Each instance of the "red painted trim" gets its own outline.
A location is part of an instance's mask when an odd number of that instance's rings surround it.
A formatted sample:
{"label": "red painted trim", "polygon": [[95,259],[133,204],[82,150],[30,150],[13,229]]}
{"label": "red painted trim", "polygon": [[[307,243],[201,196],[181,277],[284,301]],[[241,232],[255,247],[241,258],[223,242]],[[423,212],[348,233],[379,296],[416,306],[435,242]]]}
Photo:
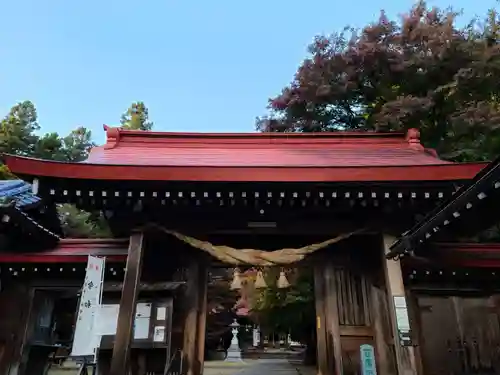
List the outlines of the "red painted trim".
{"label": "red painted trim", "polygon": [[83,249],[89,248],[90,249],[121,249],[119,250],[125,249],[125,252],[128,247],[129,240],[125,238],[111,239],[83,239],[62,239],[60,240],[56,249],[60,250]]}
{"label": "red painted trim", "polygon": [[423,268],[425,269],[430,267],[434,268],[438,267],[449,268],[486,268],[491,269],[495,268],[500,269],[500,259],[484,259],[486,258],[478,259],[465,258],[443,259],[428,259],[425,261],[415,258],[409,258],[404,260],[404,264],[406,267]]}
{"label": "red painted trim", "polygon": [[128,248],[128,239],[64,239],[59,242],[58,246],[54,249],[42,252],[10,253],[0,253],[0,263],[87,263],[88,255],[101,256],[105,256],[107,261],[112,262],[125,262],[127,258]]}
{"label": "red painted trim", "polygon": [[12,172],[17,175],[62,178],[112,180],[186,181],[243,182],[359,182],[382,181],[435,181],[468,180],[473,178],[488,163],[472,163],[414,166],[353,167],[186,167],[123,165],[106,165],[83,163],[66,163],[28,158],[9,155],[4,155],[4,161]]}
{"label": "red painted trim", "polygon": [[[0,263],[70,263],[86,263],[88,259],[88,255],[94,255],[96,254],[80,255],[55,255],[36,253],[38,254],[0,254]],[[107,262],[126,262],[127,255],[118,255],[108,256],[107,254],[106,259]]]}
{"label": "red painted trim", "polygon": [[472,268],[496,268],[500,269],[500,243],[434,243],[432,246],[432,255],[425,259],[408,257],[404,259],[405,264],[415,266],[422,266],[426,267],[431,266],[443,267]]}
{"label": "red painted trim", "polygon": [[500,259],[456,259],[458,260],[452,262],[451,265],[453,266],[457,266],[467,268],[499,268],[500,270]]}
{"label": "red painted trim", "polygon": [[496,253],[500,254],[500,243],[438,243],[433,245],[439,250],[443,250],[448,252],[471,253]]}

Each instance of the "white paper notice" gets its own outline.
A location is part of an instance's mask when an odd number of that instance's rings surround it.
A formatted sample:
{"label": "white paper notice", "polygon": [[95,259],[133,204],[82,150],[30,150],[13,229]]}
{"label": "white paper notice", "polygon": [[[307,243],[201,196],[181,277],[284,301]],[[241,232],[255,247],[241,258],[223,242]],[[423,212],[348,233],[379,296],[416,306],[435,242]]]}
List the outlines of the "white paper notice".
{"label": "white paper notice", "polygon": [[136,309],[136,318],[147,318],[151,317],[151,303],[138,303]]}
{"label": "white paper notice", "polygon": [[149,337],[150,319],[148,318],[137,318],[135,319],[134,332],[134,339],[148,339]]}
{"label": "white paper notice", "polygon": [[102,305],[99,314],[99,318],[97,323],[98,329],[98,335],[115,335],[117,330],[117,324],[119,309],[119,304],[112,304],[110,305]]}
{"label": "white paper notice", "polygon": [[163,326],[155,326],[154,329],[154,339],[153,337],[154,342],[163,342],[165,339],[165,327]]}
{"label": "white paper notice", "polygon": [[156,320],[166,320],[166,307],[158,307],[157,309],[157,313]]}
{"label": "white paper notice", "polygon": [[394,296],[394,304],[396,308],[406,308],[406,300],[404,296]]}
{"label": "white paper notice", "polygon": [[394,296],[394,301],[396,317],[397,325],[398,330],[402,332],[410,332],[410,325],[406,303],[405,296]]}
{"label": "white paper notice", "polygon": [[396,314],[397,326],[399,330],[403,332],[407,332],[410,331],[410,326],[408,314],[407,309],[399,308],[396,309]]}

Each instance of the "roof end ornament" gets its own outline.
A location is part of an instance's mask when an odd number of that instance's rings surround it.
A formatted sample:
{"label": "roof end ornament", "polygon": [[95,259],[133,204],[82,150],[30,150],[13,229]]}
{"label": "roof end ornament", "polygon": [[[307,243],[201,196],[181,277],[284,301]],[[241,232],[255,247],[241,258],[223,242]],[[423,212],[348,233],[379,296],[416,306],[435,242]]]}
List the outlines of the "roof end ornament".
{"label": "roof end ornament", "polygon": [[424,150],[423,146],[420,142],[420,133],[419,129],[415,128],[410,128],[408,130],[405,138],[411,148],[418,150]]}
{"label": "roof end ornament", "polygon": [[120,128],[116,127],[111,127],[105,124],[103,126],[104,131],[106,131],[106,136],[107,138],[106,143],[104,146],[105,149],[111,149],[117,146],[119,142],[120,138]]}

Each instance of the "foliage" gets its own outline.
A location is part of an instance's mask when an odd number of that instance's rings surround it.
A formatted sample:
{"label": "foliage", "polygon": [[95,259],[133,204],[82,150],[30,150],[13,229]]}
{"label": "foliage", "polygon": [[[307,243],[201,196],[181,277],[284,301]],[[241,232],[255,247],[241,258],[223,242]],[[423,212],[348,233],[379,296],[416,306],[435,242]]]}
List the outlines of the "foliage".
{"label": "foliage", "polygon": [[[79,162],[86,159],[89,151],[93,145],[91,132],[83,127],[79,127],[66,136],[61,138],[57,133],[48,133],[40,136],[36,133],[41,129],[38,123],[36,108],[31,101],[25,101],[15,105],[0,122],[0,153],[8,153],[18,155],[34,157],[50,160]],[[58,207],[65,234],[69,237],[108,237],[110,233],[104,219],[100,213],[90,213],[82,211],[71,205],[64,205]],[[5,165],[0,165],[0,179],[11,179],[16,178]]]}
{"label": "foliage", "polygon": [[[257,119],[256,128],[262,131],[285,132],[372,131],[405,131],[410,128],[420,128],[422,144],[437,150],[441,157],[457,161],[490,160],[500,154],[500,86],[497,81],[500,76],[500,19],[496,11],[490,10],[482,22],[474,20],[464,27],[457,26],[456,19],[458,14],[452,10],[428,9],[424,2],[419,2],[404,16],[397,20],[389,20],[383,11],[377,21],[358,31],[347,27],[342,32],[329,36],[317,36],[309,49],[309,55],[300,66],[291,83],[276,97],[269,99],[269,115]],[[261,292],[259,301],[254,308],[263,322],[277,329],[283,326],[302,327],[307,323],[313,333],[314,312],[312,278],[306,279],[293,288],[299,295],[281,293],[273,288]],[[477,239],[498,238],[498,228],[494,228]]]}
{"label": "foliage", "polygon": [[0,121],[0,153],[13,153],[21,155],[30,156],[33,154],[35,146],[39,138],[34,133],[40,129],[37,119],[37,113],[34,105],[29,101],[24,101],[13,106],[5,118]]}
{"label": "foliage", "polygon": [[152,129],[153,125],[153,122],[149,121],[149,113],[148,109],[143,102],[139,101],[140,102],[134,102],[122,116],[121,121],[121,127],[125,129],[136,130],[144,130],[148,131]]}
{"label": "foliage", "polygon": [[420,2],[399,20],[389,20],[382,11],[378,21],[363,28],[360,32],[347,28],[342,32],[329,37],[318,36],[308,50],[310,55],[300,66],[291,84],[284,88],[280,95],[270,100],[270,114],[256,121],[259,130],[297,132],[359,130],[372,131],[384,130],[389,131],[419,127],[425,145],[436,149],[443,157],[461,161],[489,159],[500,153],[500,86],[497,81],[500,74],[500,19],[493,9],[482,23],[474,21],[465,27],[457,27],[456,22],[457,12],[427,9],[425,2]]}
{"label": "foliage", "polygon": [[[6,153],[24,156],[28,156],[51,160],[66,161],[81,161],[86,158],[90,149],[93,145],[91,132],[84,127],[80,127],[73,131],[67,136],[62,138],[56,133],[48,133],[40,136],[36,133],[41,129],[38,123],[37,112],[33,103],[29,101],[24,101],[13,106],[9,112],[0,122],[0,153]],[[0,168],[0,178],[6,179],[14,177],[3,164]]]}
{"label": "foliage", "polygon": [[233,309],[236,303],[238,295],[234,291],[230,290],[230,274],[223,269],[215,271],[221,273],[218,278],[213,277],[208,286],[207,295],[207,313],[206,334],[207,348],[216,349],[222,340],[228,346],[231,335],[229,326],[235,317]]}
{"label": "foliage", "polygon": [[286,334],[290,333],[293,340],[306,341],[310,338],[310,333],[314,328],[315,317],[314,302],[313,277],[310,269],[306,268],[295,269],[295,275],[290,275],[291,284],[290,288],[283,290],[277,288],[276,283],[278,275],[277,271],[272,271],[266,274],[266,281],[268,288],[257,290],[251,305],[252,314],[259,322],[261,326],[270,328],[277,332]]}
{"label": "foliage", "polygon": [[58,207],[58,211],[65,237],[72,238],[109,238],[111,235],[107,224],[103,216],[99,214],[86,212],[87,211],[80,210],[74,206],[69,204],[64,204]]}

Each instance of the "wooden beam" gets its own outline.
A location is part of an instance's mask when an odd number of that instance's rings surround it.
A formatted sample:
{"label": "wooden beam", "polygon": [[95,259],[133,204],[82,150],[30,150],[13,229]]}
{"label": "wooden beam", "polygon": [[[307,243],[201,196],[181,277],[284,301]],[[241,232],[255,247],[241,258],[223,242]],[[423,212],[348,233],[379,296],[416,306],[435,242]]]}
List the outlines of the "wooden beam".
{"label": "wooden beam", "polygon": [[130,348],[133,337],[136,304],[138,295],[140,282],[144,249],[144,234],[141,232],[137,233],[133,233],[130,238],[126,269],[121,297],[118,317],[117,328],[111,362],[110,375],[127,375],[130,356]]}
{"label": "wooden beam", "polygon": [[384,233],[382,241],[383,252],[381,255],[384,267],[385,281],[388,300],[389,314],[391,323],[398,375],[417,375],[414,350],[413,346],[403,346],[401,342],[396,313],[395,297],[406,304],[406,297],[400,261],[392,259],[387,259],[387,255],[390,251],[390,247],[395,241],[395,237]]}

